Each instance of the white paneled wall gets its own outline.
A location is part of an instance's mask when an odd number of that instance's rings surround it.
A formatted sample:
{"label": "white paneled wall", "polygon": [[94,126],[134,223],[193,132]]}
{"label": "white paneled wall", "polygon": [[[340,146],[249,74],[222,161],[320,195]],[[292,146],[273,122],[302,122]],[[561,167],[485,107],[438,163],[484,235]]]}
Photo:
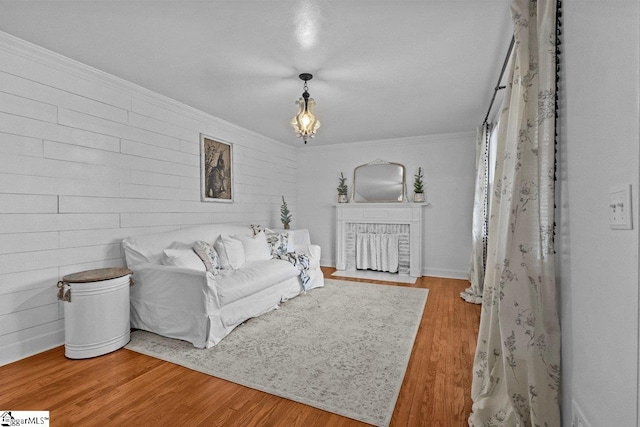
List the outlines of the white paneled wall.
{"label": "white paneled wall", "polygon": [[[296,149],[238,127],[119,79],[4,34],[0,32],[0,365],[63,343],[63,311],[56,299],[56,282],[66,274],[93,268],[125,266],[120,241],[126,236],[174,229],[195,224],[227,222],[279,226],[280,197],[284,194],[296,220]],[[200,202],[199,136],[201,132],[234,143],[234,204]]]}

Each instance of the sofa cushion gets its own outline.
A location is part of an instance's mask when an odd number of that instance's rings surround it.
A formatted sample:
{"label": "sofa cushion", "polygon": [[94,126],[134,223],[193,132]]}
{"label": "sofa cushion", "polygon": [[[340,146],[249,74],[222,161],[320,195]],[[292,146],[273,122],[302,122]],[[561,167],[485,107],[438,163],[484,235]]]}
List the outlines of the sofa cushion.
{"label": "sofa cushion", "polygon": [[216,241],[214,245],[214,249],[218,253],[220,260],[220,267],[223,269],[231,269],[235,270],[240,268],[244,265],[246,260],[245,256],[244,247],[241,241],[233,237],[223,233]]}
{"label": "sofa cushion", "polygon": [[267,260],[272,258],[271,251],[264,232],[259,232],[255,237],[242,235],[234,235],[233,237],[241,241],[243,245],[245,254],[245,258],[247,262],[261,260]]}
{"label": "sofa cushion", "polygon": [[195,253],[191,247],[184,246],[186,247],[170,248],[163,250],[162,264],[164,265],[182,267],[201,271],[205,271],[206,269],[204,264],[197,254]]}
{"label": "sofa cushion", "polygon": [[218,295],[221,306],[225,305],[244,297],[251,295],[283,281],[299,275],[298,270],[291,264],[287,261],[272,259],[270,260],[260,260],[247,262],[241,269],[235,270],[223,270],[216,277]]}

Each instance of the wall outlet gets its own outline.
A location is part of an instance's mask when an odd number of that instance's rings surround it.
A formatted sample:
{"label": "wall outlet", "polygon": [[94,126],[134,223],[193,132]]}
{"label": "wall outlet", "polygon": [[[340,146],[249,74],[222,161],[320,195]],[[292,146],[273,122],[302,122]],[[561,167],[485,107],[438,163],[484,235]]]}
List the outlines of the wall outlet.
{"label": "wall outlet", "polygon": [[610,229],[632,229],[632,216],[631,193],[631,184],[626,184],[613,187],[610,189],[609,198],[609,207]]}
{"label": "wall outlet", "polygon": [[580,408],[574,400],[572,400],[572,410],[571,427],[591,427],[591,424],[587,420]]}

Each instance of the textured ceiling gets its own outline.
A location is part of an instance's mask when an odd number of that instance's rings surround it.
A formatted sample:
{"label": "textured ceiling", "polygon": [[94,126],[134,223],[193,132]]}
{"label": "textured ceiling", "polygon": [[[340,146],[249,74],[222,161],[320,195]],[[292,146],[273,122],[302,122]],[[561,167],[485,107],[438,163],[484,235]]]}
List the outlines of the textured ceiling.
{"label": "textured ceiling", "polygon": [[509,0],[452,0],[442,1],[372,0],[272,1],[268,0],[198,1],[86,1],[0,1],[0,30],[109,73],[284,143],[302,145],[288,123],[297,111],[295,101],[302,93],[301,72],[313,73],[308,89],[317,103],[315,112],[322,124],[317,137],[309,141],[314,145],[408,137],[474,130],[483,120],[511,38]]}

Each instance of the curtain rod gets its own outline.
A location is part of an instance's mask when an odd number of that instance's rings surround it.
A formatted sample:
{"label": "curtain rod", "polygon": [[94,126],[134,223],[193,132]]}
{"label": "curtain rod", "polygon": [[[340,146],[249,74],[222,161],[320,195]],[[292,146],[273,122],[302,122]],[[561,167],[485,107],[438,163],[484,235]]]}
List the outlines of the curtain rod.
{"label": "curtain rod", "polygon": [[512,36],[511,42],[506,55],[498,80],[494,89],[494,91],[487,113],[483,122],[483,125],[487,123],[494,102],[498,91],[505,88],[505,86],[500,86],[501,81],[507,65],[512,52],[516,37]]}

